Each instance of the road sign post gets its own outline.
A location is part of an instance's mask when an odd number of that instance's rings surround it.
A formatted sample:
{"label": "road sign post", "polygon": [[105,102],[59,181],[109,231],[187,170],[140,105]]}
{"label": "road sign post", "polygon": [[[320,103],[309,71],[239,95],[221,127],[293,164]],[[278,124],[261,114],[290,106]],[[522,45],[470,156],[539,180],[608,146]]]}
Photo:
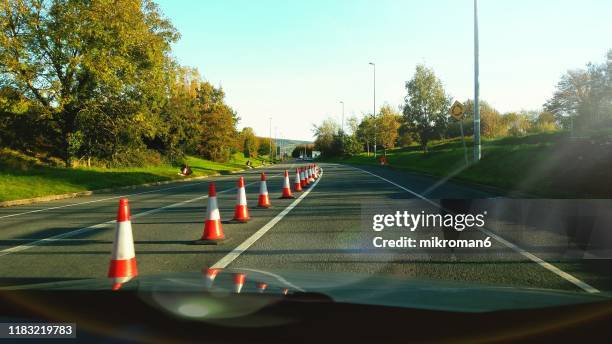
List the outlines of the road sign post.
{"label": "road sign post", "polygon": [[470,165],[469,164],[468,159],[467,148],[465,140],[463,125],[462,121],[463,121],[464,116],[465,112],[465,109],[462,103],[455,101],[453,105],[451,106],[450,111],[451,116],[458,121],[459,121],[460,129],[462,140],[464,151],[464,157],[466,166]]}

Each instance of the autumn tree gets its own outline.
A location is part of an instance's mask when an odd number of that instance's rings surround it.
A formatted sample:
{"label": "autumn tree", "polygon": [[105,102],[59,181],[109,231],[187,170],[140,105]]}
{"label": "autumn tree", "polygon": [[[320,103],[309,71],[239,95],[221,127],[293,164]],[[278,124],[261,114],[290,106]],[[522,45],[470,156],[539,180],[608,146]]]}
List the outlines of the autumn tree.
{"label": "autumn tree", "polygon": [[105,148],[111,156],[118,154],[119,148],[137,146],[139,138],[155,136],[155,120],[160,109],[157,105],[164,96],[164,66],[172,43],[178,36],[170,22],[161,16],[156,5],[150,0],[132,0],[110,1],[101,0],[83,1],[57,0],[5,0],[0,6],[0,86],[9,86],[19,91],[41,109],[40,119],[52,122],[58,129],[61,142],[60,150],[66,165],[70,166],[74,155],[93,132],[83,132],[81,122],[97,124],[101,137],[96,139],[106,140]]}
{"label": "autumn tree", "polygon": [[240,140],[243,150],[244,156],[249,158],[256,157],[259,146],[258,145],[258,141],[252,128],[246,127],[241,130],[240,136]]}

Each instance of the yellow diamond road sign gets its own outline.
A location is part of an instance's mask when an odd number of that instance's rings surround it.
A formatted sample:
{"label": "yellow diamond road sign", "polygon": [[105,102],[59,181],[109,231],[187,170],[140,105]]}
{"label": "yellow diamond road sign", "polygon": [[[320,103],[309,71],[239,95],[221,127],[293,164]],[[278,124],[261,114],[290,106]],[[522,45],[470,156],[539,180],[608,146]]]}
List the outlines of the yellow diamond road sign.
{"label": "yellow diamond road sign", "polygon": [[463,118],[465,111],[463,104],[458,101],[455,101],[453,105],[451,106],[450,110],[450,114],[457,120],[459,120],[463,119]]}

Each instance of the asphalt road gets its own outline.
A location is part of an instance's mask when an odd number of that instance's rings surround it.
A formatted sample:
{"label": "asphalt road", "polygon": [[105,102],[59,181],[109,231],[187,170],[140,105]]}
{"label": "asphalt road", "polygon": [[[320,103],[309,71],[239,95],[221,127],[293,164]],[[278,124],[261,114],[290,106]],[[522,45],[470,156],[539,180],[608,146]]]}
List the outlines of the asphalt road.
{"label": "asphalt road", "polygon": [[[436,203],[440,198],[493,199],[499,196],[495,193],[453,183],[440,183],[432,178],[407,174],[384,168],[359,168],[335,164],[321,164],[323,175],[304,197],[297,200],[281,200],[282,172],[289,168],[291,184],[299,162],[244,172],[247,194],[252,220],[245,224],[229,223],[235,203],[237,175],[227,175],[197,181],[123,191],[130,201],[136,253],[140,275],[160,274],[172,272],[197,271],[213,265],[236,268],[292,270],[326,272],[384,273],[419,279],[453,281],[494,285],[593,291],[610,291],[608,271],[593,270],[578,259],[549,261],[538,252],[532,252],[513,241],[505,239],[503,233],[472,231],[461,233],[461,239],[483,239],[492,234],[492,247],[460,250],[438,249],[373,248],[372,238],[379,235],[368,227],[368,217],[362,214],[388,203],[401,202],[415,211],[437,212]],[[9,286],[74,279],[105,278],[114,234],[114,221],[120,193],[106,193],[84,198],[60,200],[25,206],[0,209],[0,286]],[[217,246],[200,246],[192,243],[202,235],[209,181],[216,183],[221,214],[227,242]],[[260,171],[268,173],[268,186],[273,206],[269,209],[256,209]],[[427,232],[412,233],[414,238],[445,237],[442,229],[433,229]],[[263,228],[267,230],[247,250],[235,251],[248,239]],[[398,238],[402,232],[384,232],[386,238]]]}

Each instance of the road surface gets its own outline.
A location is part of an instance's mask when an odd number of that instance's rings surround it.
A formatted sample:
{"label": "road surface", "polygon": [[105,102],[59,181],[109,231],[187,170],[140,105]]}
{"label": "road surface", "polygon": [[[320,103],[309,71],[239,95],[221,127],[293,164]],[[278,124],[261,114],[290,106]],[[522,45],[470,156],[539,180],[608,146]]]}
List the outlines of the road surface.
{"label": "road surface", "polygon": [[[282,172],[289,168],[292,185],[295,169],[301,162],[291,162],[286,164],[243,172],[252,220],[245,224],[228,223],[232,216],[235,203],[237,174],[226,175],[203,180],[94,195],[86,198],[68,199],[0,209],[0,287],[65,280],[106,277],[114,232],[114,222],[119,197],[125,195],[130,201],[136,253],[140,275],[147,275],[200,270],[204,267],[216,266],[236,268],[273,269],[326,272],[382,273],[427,280],[440,280],[495,285],[589,291],[610,290],[608,275],[586,265],[581,260],[551,261],[498,233],[474,231],[462,234],[462,238],[483,239],[489,234],[493,235],[491,248],[465,251],[456,254],[446,249],[382,249],[373,247],[370,240],[377,234],[364,225],[361,214],[364,209],[396,200],[413,201],[435,210],[435,204],[439,198],[494,198],[499,196],[491,192],[453,183],[438,184],[433,178],[402,173],[385,168],[350,166],[322,162],[323,175],[306,195],[297,192],[295,200],[281,200]],[[217,246],[203,246],[192,243],[202,235],[208,185],[213,180],[216,184],[223,226],[228,242]],[[270,209],[256,209],[260,171],[268,173],[268,187],[273,205]],[[416,234],[429,237],[439,233]]]}

